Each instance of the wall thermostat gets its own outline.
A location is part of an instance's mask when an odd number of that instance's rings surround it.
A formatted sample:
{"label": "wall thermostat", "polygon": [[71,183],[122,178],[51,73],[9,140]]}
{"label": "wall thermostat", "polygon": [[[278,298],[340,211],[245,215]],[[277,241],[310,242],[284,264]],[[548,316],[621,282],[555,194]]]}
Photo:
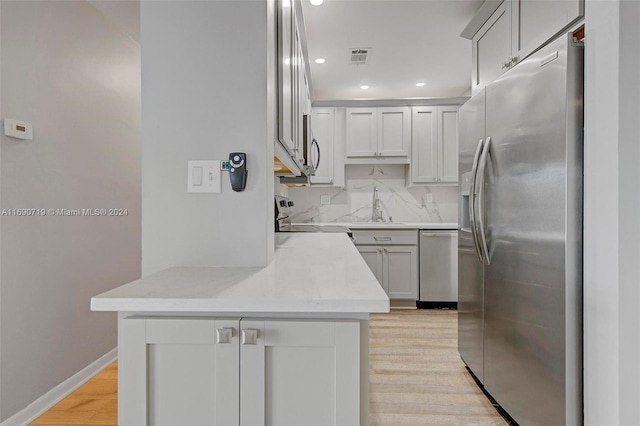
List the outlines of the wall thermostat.
{"label": "wall thermostat", "polygon": [[20,121],[15,119],[5,118],[4,121],[4,134],[7,136],[20,139],[29,140],[33,140],[33,133],[32,126],[29,122]]}

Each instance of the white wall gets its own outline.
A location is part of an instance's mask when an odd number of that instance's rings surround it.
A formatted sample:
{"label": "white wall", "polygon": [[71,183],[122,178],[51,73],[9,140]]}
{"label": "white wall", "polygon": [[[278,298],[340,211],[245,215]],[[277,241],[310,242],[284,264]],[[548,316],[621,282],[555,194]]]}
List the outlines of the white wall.
{"label": "white wall", "polygon": [[[274,69],[273,1],[189,1],[169,2],[147,1],[141,3],[141,28],[143,99],[143,222],[142,234],[143,276],[173,266],[260,266],[269,263],[273,252],[273,213]],[[227,174],[223,173],[223,188],[220,194],[187,194],[187,161],[203,159],[227,160],[231,151],[247,152],[248,182],[245,192],[236,193],[231,190]]]}
{"label": "white wall", "polygon": [[640,5],[636,1],[601,0],[586,0],[585,95],[585,189],[584,254],[584,311],[585,425],[640,425],[640,333],[638,329],[640,322],[640,224],[638,220],[640,208],[640,149],[640,87],[638,81],[638,71],[640,67],[640,36],[636,29],[640,26]]}
{"label": "white wall", "polygon": [[620,337],[620,423],[626,425],[640,425],[640,166],[640,67],[640,35],[638,31],[640,24],[640,1],[623,1],[620,6],[620,41],[621,45],[620,68],[620,114],[619,183],[620,187],[619,212],[620,239],[619,243],[620,265],[619,319],[621,332]]}
{"label": "white wall", "polygon": [[108,21],[86,1],[1,1],[1,116],[29,121],[34,127],[34,141],[19,141],[2,135],[0,143],[0,203],[4,209],[37,208],[127,208],[129,215],[121,217],[1,217],[0,308],[0,422],[6,419],[116,346],[116,318],[114,314],[89,311],[91,296],[138,278],[140,274],[140,162],[141,158],[140,121],[140,46]]}

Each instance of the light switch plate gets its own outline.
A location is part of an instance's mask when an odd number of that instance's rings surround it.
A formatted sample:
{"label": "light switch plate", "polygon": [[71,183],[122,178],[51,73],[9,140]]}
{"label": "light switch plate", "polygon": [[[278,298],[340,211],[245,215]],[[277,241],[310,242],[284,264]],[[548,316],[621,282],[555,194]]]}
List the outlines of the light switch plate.
{"label": "light switch plate", "polygon": [[221,172],[220,168],[221,162],[220,160],[188,160],[188,177],[187,191],[191,193],[221,193]]}

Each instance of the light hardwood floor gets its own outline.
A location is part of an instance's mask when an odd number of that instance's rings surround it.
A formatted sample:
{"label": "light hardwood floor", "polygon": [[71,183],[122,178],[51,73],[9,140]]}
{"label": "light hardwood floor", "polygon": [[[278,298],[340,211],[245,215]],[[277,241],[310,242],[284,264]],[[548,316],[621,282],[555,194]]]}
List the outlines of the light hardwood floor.
{"label": "light hardwood floor", "polygon": [[[444,310],[394,310],[390,313],[372,315],[370,325],[370,397],[371,425],[397,426],[406,425],[416,426],[445,424],[468,425],[507,425],[467,372],[457,352],[457,312]],[[117,425],[117,363],[113,363],[32,423],[34,425]]]}
{"label": "light hardwood floor", "polygon": [[457,352],[457,310],[394,310],[388,314],[376,314],[371,316],[370,327],[370,425],[376,425],[507,425],[467,371]]}

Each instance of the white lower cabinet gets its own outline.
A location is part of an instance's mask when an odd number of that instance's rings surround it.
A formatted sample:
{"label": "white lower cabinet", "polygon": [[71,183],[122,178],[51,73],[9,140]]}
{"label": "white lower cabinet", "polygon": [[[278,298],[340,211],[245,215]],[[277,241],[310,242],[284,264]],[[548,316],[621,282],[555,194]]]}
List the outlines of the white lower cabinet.
{"label": "white lower cabinet", "polygon": [[361,423],[360,321],[221,319],[191,317],[175,318],[155,318],[133,317],[120,320],[119,373],[119,425],[134,425],[357,425]]}
{"label": "white lower cabinet", "polygon": [[419,268],[417,247],[413,246],[385,246],[383,249],[383,274],[387,287],[386,291],[390,299],[410,299],[417,300],[419,283],[418,280],[418,272]]}
{"label": "white lower cabinet", "polygon": [[408,299],[417,300],[419,284],[418,278],[419,264],[417,242],[417,231],[395,230],[352,230],[357,249],[378,280],[390,299]]}
{"label": "white lower cabinet", "polygon": [[242,320],[242,332],[257,332],[258,338],[255,344],[241,344],[240,359],[240,425],[304,425],[315,426],[338,425],[360,425],[360,419],[360,351],[360,326],[357,322],[276,321]]}
{"label": "white lower cabinet", "polygon": [[383,252],[381,247],[377,246],[365,245],[357,246],[357,248],[363,258],[387,294],[388,294],[387,282],[383,278]]}

